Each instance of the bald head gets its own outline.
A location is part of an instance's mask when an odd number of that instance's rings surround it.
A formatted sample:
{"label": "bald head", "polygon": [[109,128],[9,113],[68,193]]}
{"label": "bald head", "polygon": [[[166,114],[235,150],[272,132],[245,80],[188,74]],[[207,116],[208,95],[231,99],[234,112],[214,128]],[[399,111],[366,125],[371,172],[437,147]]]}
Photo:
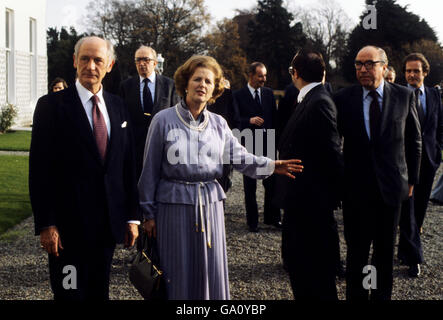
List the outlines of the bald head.
{"label": "bald head", "polygon": [[369,90],[373,90],[379,87],[382,81],[386,71],[388,60],[385,52],[383,49],[373,46],[366,46],[361,49],[358,53],[355,60],[356,74],[358,80],[362,86]]}
{"label": "bald head", "polygon": [[156,65],[157,67],[157,56],[156,52],[153,48],[145,46],[141,46],[135,53],[135,60],[136,66],[138,73],[142,78],[146,78],[151,76],[151,75],[155,70]]}

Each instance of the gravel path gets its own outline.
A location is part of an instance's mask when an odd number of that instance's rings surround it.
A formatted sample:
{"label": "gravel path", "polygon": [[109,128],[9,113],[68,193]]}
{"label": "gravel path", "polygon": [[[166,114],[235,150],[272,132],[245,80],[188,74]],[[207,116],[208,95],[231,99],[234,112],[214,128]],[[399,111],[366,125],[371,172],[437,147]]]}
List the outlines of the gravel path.
{"label": "gravel path", "polygon": [[[231,289],[231,298],[235,300],[287,300],[292,298],[289,280],[281,265],[280,250],[281,232],[274,228],[261,224],[259,233],[248,233],[246,226],[241,175],[235,173],[233,181],[233,188],[228,194],[228,200],[226,204],[226,222],[229,270]],[[21,300],[25,299],[44,300],[52,299],[49,283],[47,257],[39,247],[39,239],[33,235],[33,219],[29,218],[0,237],[0,300]],[[422,240],[424,247],[425,262],[422,268],[422,276],[416,279],[407,278],[407,267],[395,264],[394,271],[395,275],[393,293],[393,300],[443,300],[442,279],[443,271],[442,251],[443,207],[430,204],[424,226]],[[118,247],[115,254],[112,268],[110,294],[112,299],[129,300],[141,298],[129,282],[127,276],[128,267],[127,262],[134,250],[129,251]],[[342,213],[337,211],[336,216],[338,222],[341,241],[341,254],[343,261],[347,255],[343,237]],[[337,286],[340,299],[344,299],[345,285],[344,280],[337,280]],[[259,183],[258,193],[263,200],[263,188]],[[440,167],[439,174],[443,171]]]}

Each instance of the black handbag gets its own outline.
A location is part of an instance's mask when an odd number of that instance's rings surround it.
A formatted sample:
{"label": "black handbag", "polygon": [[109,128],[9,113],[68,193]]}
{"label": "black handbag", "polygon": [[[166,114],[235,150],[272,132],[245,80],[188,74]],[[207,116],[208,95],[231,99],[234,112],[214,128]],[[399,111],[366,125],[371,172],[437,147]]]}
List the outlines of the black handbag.
{"label": "black handbag", "polygon": [[142,231],[137,242],[137,252],[134,257],[131,265],[129,269],[129,280],[145,300],[161,300],[166,299],[166,292],[163,273],[158,266],[159,266],[159,260],[156,241],[154,237],[149,238],[145,232]]}

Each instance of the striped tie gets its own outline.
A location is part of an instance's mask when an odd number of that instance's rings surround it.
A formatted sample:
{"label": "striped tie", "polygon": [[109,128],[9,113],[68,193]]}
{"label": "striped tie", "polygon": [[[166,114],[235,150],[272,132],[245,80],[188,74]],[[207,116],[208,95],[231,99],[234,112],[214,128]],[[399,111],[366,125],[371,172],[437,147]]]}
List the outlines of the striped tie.
{"label": "striped tie", "polygon": [[93,123],[93,134],[95,138],[97,147],[103,164],[105,160],[108,141],[108,133],[105,121],[101,112],[98,106],[99,98],[95,95],[91,97],[93,105],[92,111]]}

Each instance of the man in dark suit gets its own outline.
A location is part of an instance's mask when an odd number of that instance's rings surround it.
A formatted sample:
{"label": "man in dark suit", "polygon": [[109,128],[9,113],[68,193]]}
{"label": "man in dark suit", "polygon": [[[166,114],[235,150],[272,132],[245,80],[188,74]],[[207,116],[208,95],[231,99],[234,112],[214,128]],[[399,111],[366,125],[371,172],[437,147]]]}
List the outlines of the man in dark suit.
{"label": "man in dark suit", "polygon": [[[392,281],[394,241],[399,218],[401,202],[412,194],[413,186],[417,183],[421,151],[421,138],[414,93],[407,88],[386,82],[382,79],[389,61],[383,49],[368,45],[360,50],[355,58],[356,75],[360,84],[343,89],[334,96],[338,112],[338,128],[345,140],[343,146],[345,169],[343,211],[345,239],[347,244],[346,292],[348,300],[367,300],[369,296],[374,300],[390,300],[392,291]],[[368,264],[371,242],[373,246],[372,262]]]}
{"label": "man in dark suit", "polygon": [[335,282],[337,258],[337,229],[335,228],[333,212],[340,200],[340,183],[343,172],[343,163],[341,151],[341,142],[337,128],[335,104],[322,83],[325,66],[321,53],[301,50],[296,54],[291,63],[290,72],[295,86],[300,90],[297,107],[290,117],[279,142],[279,159],[300,159],[304,168],[303,173],[297,175],[295,180],[284,177],[278,177],[276,191],[283,195],[281,205],[284,209],[282,244],[284,260],[287,266],[295,299],[338,300]]}
{"label": "man in dark suit", "polygon": [[128,79],[122,82],[120,86],[120,95],[123,99],[128,109],[133,128],[135,142],[136,164],[137,179],[140,176],[143,165],[143,157],[146,138],[151,119],[158,111],[175,105],[179,100],[176,94],[173,80],[154,72],[157,65],[157,54],[153,48],[145,46],[141,46],[135,53],[135,62],[138,74],[137,76]]}
{"label": "man in dark suit", "polygon": [[403,69],[408,86],[410,89],[414,90],[416,97],[416,104],[421,127],[422,147],[422,151],[419,180],[414,189],[413,196],[407,200],[403,202],[400,223],[400,238],[398,250],[398,256],[401,261],[410,267],[408,272],[411,277],[416,277],[420,275],[420,265],[423,261],[423,252],[421,244],[420,234],[427,208],[435,175],[441,161],[441,151],[443,147],[443,108],[441,102],[440,95],[437,89],[424,86],[424,80],[430,71],[430,66],[426,58],[420,53],[412,53],[406,57],[403,63]]}
{"label": "man in dark suit", "polygon": [[[276,101],[272,89],[264,87],[266,80],[267,71],[265,65],[259,62],[253,62],[248,69],[248,82],[247,86],[234,92],[234,100],[239,113],[240,125],[240,130],[248,129],[252,131],[253,141],[253,150],[247,150],[257,155],[265,155],[275,159],[275,146],[267,146],[267,135],[275,132],[269,131],[275,129],[274,122],[276,118]],[[248,228],[252,232],[258,232],[258,210],[256,198],[256,180],[243,175],[246,211]],[[274,176],[271,176],[263,181],[263,185],[265,190],[264,209],[264,223],[281,228],[281,224],[280,209],[272,205],[272,198],[274,183]],[[257,145],[262,146],[263,153],[256,149]]]}
{"label": "man in dark suit", "polygon": [[49,253],[50,282],[56,300],[82,300],[86,299],[105,300],[109,298],[109,277],[112,258],[116,243],[124,242],[126,247],[133,246],[138,234],[139,217],[137,213],[138,201],[136,185],[133,143],[127,111],[120,98],[102,90],[102,79],[112,68],[114,61],[114,51],[111,43],[97,37],[86,37],[79,40],[75,47],[74,66],[77,70],[77,83],[65,90],[39,98],[34,115],[30,155],[29,180],[30,195],[35,223],[35,233],[40,236],[41,247]]}

